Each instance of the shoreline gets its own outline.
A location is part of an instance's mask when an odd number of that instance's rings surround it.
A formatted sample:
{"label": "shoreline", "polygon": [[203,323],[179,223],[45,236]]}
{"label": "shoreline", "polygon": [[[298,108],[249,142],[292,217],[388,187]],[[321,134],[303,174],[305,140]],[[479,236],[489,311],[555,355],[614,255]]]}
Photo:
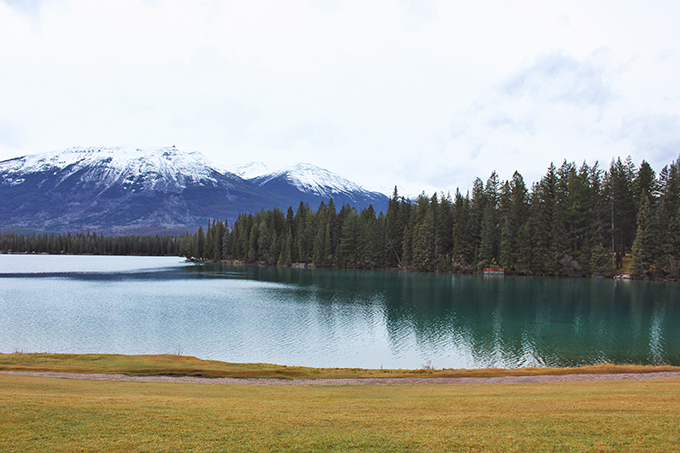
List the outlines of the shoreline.
{"label": "shoreline", "polygon": [[128,379],[159,379],[164,380],[203,379],[212,380],[219,379],[238,380],[240,384],[249,379],[283,381],[325,381],[332,380],[336,382],[355,381],[376,381],[390,383],[413,380],[431,383],[471,379],[516,379],[520,381],[538,378],[550,380],[578,380],[585,376],[597,381],[599,376],[627,376],[621,379],[641,379],[645,376],[667,376],[680,377],[680,367],[665,365],[648,365],[604,364],[564,368],[546,367],[464,369],[374,369],[352,368],[320,368],[259,363],[233,363],[199,359],[195,357],[167,354],[149,355],[99,354],[61,354],[16,352],[8,354],[0,354],[0,373],[22,373],[35,376],[45,373],[62,377],[87,376],[124,376]]}
{"label": "shoreline", "polygon": [[502,276],[521,277],[545,277],[587,279],[602,279],[625,280],[671,282],[676,282],[680,280],[673,278],[648,278],[638,279],[631,276],[629,267],[625,267],[607,275],[559,275],[532,273],[522,273],[507,269],[504,274],[486,274],[480,269],[459,272],[453,271],[420,271],[410,268],[346,268],[335,266],[317,266],[312,263],[273,264],[264,262],[251,262],[247,263],[241,260],[217,260],[201,259],[179,255],[124,254],[66,253],[60,253],[17,251],[0,250],[0,255],[36,255],[59,256],[121,256],[176,257],[195,264],[226,264],[236,266],[246,266],[303,269],[353,270],[362,271],[392,271],[410,273],[441,274],[452,275],[470,275],[498,277]]}
{"label": "shoreline", "polygon": [[220,260],[200,259],[192,257],[180,256],[180,258],[185,258],[187,262],[198,264],[226,264],[236,266],[247,266],[280,268],[303,269],[353,270],[358,271],[392,271],[410,273],[439,274],[452,275],[472,275],[492,277],[501,277],[505,276],[516,277],[551,277],[560,278],[593,279],[632,280],[644,281],[677,282],[677,279],[661,278],[636,279],[631,277],[630,271],[629,267],[620,269],[608,275],[558,275],[531,273],[523,273],[505,269],[505,273],[491,274],[487,274],[481,269],[457,272],[455,271],[420,271],[410,268],[346,268],[335,266],[317,266],[312,263],[273,264],[259,261],[255,262],[245,262],[241,260]]}
{"label": "shoreline", "polygon": [[680,379],[680,371],[670,372],[666,371],[631,373],[539,375],[525,376],[482,377],[462,377],[452,378],[424,377],[333,379],[322,379],[247,378],[216,378],[189,376],[167,376],[163,375],[141,376],[133,376],[122,374],[43,372],[0,371],[0,375],[43,377],[61,379],[74,379],[123,382],[156,382],[224,385],[256,385],[279,386],[349,386],[372,385],[482,385],[527,384],[565,382],[626,381],[634,381],[657,379]]}

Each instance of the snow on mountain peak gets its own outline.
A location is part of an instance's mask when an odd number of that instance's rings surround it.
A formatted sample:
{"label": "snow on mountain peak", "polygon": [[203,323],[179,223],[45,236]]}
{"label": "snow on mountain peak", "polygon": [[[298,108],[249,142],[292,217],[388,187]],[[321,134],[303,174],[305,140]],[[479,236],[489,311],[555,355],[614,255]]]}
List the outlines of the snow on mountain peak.
{"label": "snow on mountain peak", "polygon": [[251,163],[242,164],[235,167],[231,169],[231,172],[239,176],[244,179],[251,179],[262,176],[267,174],[272,173],[273,169],[262,162],[249,162]]}
{"label": "snow on mountain peak", "polygon": [[241,177],[252,180],[261,186],[275,179],[284,178],[292,185],[301,191],[325,197],[331,197],[335,194],[342,193],[368,193],[361,186],[325,169],[309,163],[297,163],[291,166],[274,170],[259,162],[253,162],[236,167],[235,172]]}
{"label": "snow on mountain peak", "polygon": [[213,176],[213,171],[224,172],[210,163],[201,153],[180,151],[174,147],[149,149],[129,148],[99,148],[95,147],[85,148],[71,148],[64,150],[25,156],[0,162],[0,170],[6,174],[19,173],[23,174],[32,173],[67,171],[63,179],[81,170],[91,173],[91,178],[98,183],[109,183],[120,180],[124,184],[141,183],[146,187],[153,187],[161,180],[176,186],[185,187],[187,183],[204,181],[217,182]]}
{"label": "snow on mountain peak", "polygon": [[334,173],[314,165],[306,163],[298,163],[287,169],[281,170],[293,184],[301,190],[318,194],[318,195],[329,196],[333,193],[348,192],[365,192],[362,187]]}

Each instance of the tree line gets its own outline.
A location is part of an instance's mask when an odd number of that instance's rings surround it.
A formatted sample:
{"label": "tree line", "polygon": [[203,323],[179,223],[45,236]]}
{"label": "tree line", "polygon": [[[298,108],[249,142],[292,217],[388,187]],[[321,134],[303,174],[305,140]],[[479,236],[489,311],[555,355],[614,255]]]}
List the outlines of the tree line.
{"label": "tree line", "polygon": [[182,245],[190,235],[173,236],[165,235],[147,236],[142,235],[108,236],[88,232],[73,234],[42,234],[24,235],[13,233],[6,233],[0,234],[0,251],[8,252],[63,254],[124,255],[175,256],[179,256],[182,249]]}
{"label": "tree line", "polygon": [[635,278],[680,278],[680,159],[665,167],[657,174],[645,160],[638,168],[629,158],[613,160],[607,170],[585,163],[579,166],[565,160],[559,168],[551,164],[542,178],[529,187],[517,171],[509,180],[501,181],[495,170],[485,182],[477,177],[468,193],[420,195],[413,200],[398,195],[396,187],[384,214],[370,206],[359,211],[348,205],[337,208],[332,199],[315,210],[301,202],[296,211],[275,209],[254,214],[241,214],[230,228],[227,222],[213,220],[183,241],[181,254],[192,259],[227,260],[274,265],[310,264],[315,266],[360,269],[382,269],[395,268],[419,271],[474,272],[490,266],[505,267],[508,272],[527,275],[608,276],[622,267],[625,255],[632,256],[631,274]]}

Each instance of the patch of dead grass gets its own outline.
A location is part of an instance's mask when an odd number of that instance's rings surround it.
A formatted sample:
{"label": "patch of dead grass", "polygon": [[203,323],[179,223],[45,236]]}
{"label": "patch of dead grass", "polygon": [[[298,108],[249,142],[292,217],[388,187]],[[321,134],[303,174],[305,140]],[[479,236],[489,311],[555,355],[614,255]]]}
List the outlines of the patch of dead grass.
{"label": "patch of dead grass", "polygon": [[9,371],[48,371],[78,373],[124,374],[134,376],[149,376],[154,375],[211,377],[309,379],[358,378],[433,377],[489,377],[580,374],[641,373],[667,371],[680,371],[680,367],[614,364],[607,364],[569,368],[551,368],[547,367],[508,369],[443,369],[439,370],[427,369],[412,370],[292,367],[270,364],[241,364],[199,359],[195,357],[172,355],[74,354],[21,353],[0,354],[0,370]]}
{"label": "patch of dead grass", "polygon": [[0,375],[0,450],[10,452],[43,451],[387,451],[674,451],[680,443],[680,379],[641,381],[572,382],[534,384],[445,386],[437,385],[395,386],[245,386],[67,380],[26,376]]}

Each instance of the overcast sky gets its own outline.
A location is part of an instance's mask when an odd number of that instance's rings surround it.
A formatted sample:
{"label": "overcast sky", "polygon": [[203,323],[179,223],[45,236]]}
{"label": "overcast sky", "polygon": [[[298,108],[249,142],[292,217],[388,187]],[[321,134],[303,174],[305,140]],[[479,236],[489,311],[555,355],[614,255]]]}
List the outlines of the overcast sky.
{"label": "overcast sky", "polygon": [[680,152],[680,11],[679,1],[508,1],[302,0],[298,1],[78,0],[0,0],[0,160],[76,146],[172,147],[199,151],[223,167],[257,160],[276,166],[302,161],[319,165],[371,189],[390,193],[396,184],[402,193],[468,190],[477,175],[485,181],[494,168],[506,180],[517,169],[529,183],[538,180],[552,161],[599,162],[606,168],[613,157],[631,155],[636,164],[647,159],[656,171],[677,158]]}

